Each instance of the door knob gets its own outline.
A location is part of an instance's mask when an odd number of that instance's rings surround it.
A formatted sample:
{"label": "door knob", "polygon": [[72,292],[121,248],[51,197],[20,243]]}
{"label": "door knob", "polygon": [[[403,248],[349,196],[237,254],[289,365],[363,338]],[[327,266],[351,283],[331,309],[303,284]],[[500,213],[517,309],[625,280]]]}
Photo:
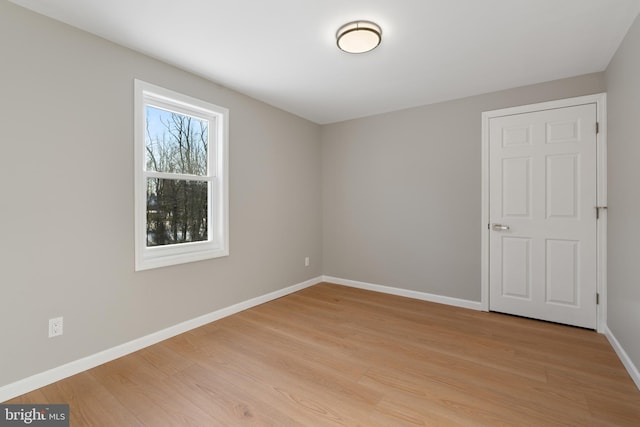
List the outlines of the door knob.
{"label": "door knob", "polygon": [[495,231],[506,231],[510,229],[511,228],[507,225],[497,224],[492,224],[492,229]]}

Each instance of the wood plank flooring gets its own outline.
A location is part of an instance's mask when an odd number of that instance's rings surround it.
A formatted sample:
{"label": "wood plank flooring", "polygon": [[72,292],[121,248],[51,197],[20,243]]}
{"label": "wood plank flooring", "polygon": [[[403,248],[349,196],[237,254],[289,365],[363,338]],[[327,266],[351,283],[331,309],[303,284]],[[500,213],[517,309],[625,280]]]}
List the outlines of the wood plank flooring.
{"label": "wood plank flooring", "polygon": [[468,426],[640,426],[640,393],[603,335],[591,331],[492,313],[479,312],[323,283],[210,324],[12,400],[7,403],[70,403],[71,426]]}

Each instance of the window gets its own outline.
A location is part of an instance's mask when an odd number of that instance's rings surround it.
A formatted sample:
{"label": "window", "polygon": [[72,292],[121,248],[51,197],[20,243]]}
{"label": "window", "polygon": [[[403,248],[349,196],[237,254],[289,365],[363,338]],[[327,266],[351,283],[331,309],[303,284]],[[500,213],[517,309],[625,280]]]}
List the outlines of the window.
{"label": "window", "polygon": [[224,108],[135,79],[135,219],[136,271],[224,256],[228,256],[228,110]]}

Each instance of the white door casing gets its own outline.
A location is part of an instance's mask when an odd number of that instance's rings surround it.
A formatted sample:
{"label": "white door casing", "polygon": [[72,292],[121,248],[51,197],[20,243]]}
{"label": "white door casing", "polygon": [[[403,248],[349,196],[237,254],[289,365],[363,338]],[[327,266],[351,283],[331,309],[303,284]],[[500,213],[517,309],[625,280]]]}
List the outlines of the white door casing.
{"label": "white door casing", "polygon": [[[604,301],[604,243],[606,213],[596,220],[596,206],[606,206],[603,182],[606,164],[602,134],[604,122],[604,94],[483,113],[483,309],[502,312],[600,330],[604,320],[604,307],[596,305],[596,294],[600,293],[600,303]],[[596,122],[600,127],[600,133],[596,135]]]}

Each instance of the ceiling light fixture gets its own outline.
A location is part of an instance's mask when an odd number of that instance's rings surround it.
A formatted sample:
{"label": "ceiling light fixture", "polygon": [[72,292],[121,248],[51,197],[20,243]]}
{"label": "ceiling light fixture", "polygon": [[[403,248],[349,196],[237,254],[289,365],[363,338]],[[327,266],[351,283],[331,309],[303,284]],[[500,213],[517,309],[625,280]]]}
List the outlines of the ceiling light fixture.
{"label": "ceiling light fixture", "polygon": [[340,49],[348,53],[364,53],[372,50],[380,44],[381,40],[381,28],[375,23],[368,21],[355,21],[346,24],[339,28],[336,34],[337,44]]}

